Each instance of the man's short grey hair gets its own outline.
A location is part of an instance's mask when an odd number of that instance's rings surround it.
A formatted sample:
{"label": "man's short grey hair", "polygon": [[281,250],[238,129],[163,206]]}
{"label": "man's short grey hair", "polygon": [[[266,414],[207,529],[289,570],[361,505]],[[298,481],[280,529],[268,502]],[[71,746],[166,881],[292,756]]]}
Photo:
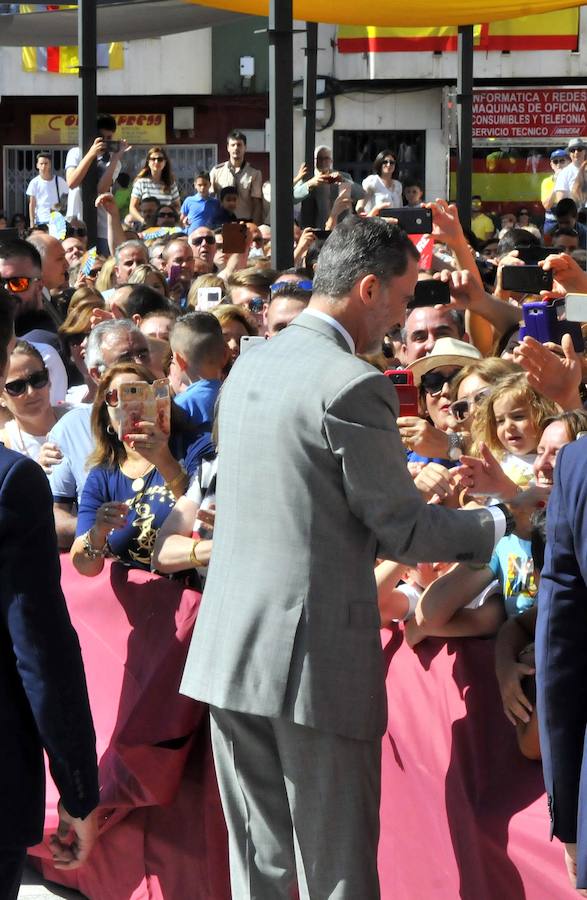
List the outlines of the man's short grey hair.
{"label": "man's short grey hair", "polygon": [[333,303],[349,294],[356,282],[367,275],[374,275],[384,284],[394,277],[405,275],[410,260],[419,260],[419,253],[406,233],[395,225],[389,224],[385,219],[348,216],[330,235],[320,251],[313,281],[313,294],[328,297]]}
{"label": "man's short grey hair", "polygon": [[85,357],[85,363],[88,370],[93,369],[102,369],[107,367],[102,355],[102,346],[106,337],[124,332],[128,334],[135,332],[141,334],[140,330],[132,321],[125,319],[110,319],[101,323],[91,330],[88,338]]}
{"label": "man's short grey hair", "polygon": [[145,244],[139,240],[135,239],[131,239],[124,242],[117,246],[115,250],[115,262],[118,267],[120,260],[120,255],[121,251],[127,248],[140,248],[144,252],[146,260],[148,260],[148,251]]}
{"label": "man's short grey hair", "polygon": [[[446,312],[448,316],[453,322],[457,330],[458,338],[462,340],[465,333],[465,318],[464,311],[451,308],[446,308]],[[401,330],[401,338],[402,344],[407,345],[407,335],[408,337],[407,322],[409,317],[413,309],[408,309],[406,316],[406,323]]]}

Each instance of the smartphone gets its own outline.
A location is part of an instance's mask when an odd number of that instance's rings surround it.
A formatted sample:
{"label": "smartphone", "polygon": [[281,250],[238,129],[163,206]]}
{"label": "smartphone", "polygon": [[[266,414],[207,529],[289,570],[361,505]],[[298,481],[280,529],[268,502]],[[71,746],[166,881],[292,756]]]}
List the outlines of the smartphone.
{"label": "smartphone", "polygon": [[565,298],[565,307],[566,321],[573,322],[587,323],[587,294],[576,294],[567,294]]}
{"label": "smartphone", "polygon": [[408,302],[407,307],[409,309],[426,306],[433,306],[439,304],[445,305],[450,303],[450,292],[448,283],[432,279],[426,279],[417,281],[414,292],[413,299]]}
{"label": "smartphone", "polygon": [[223,254],[243,253],[246,247],[247,239],[247,227],[246,223],[238,222],[229,222],[222,225]]}
{"label": "smartphone", "polygon": [[527,265],[535,265],[540,261],[546,259],[548,256],[557,252],[554,248],[552,248],[541,246],[516,246],[515,248],[518,252],[518,257]]}
{"label": "smartphone", "polygon": [[169,273],[167,277],[167,282],[170,287],[174,285],[179,281],[181,274],[181,265],[171,265],[169,269]]}
{"label": "smartphone", "polygon": [[113,140],[105,141],[107,148],[108,153],[115,153],[119,152],[120,148],[120,141]]}
{"label": "smartphone", "polygon": [[380,213],[380,217],[397,219],[400,227],[409,234],[427,234],[432,232],[432,214],[431,210],[423,208],[416,208],[412,209],[404,208],[383,208]]}
{"label": "smartphone", "polygon": [[395,386],[400,405],[399,416],[419,416],[418,388],[414,385],[413,378],[413,373],[409,370],[391,370],[384,371],[384,375],[390,379]]}
{"label": "smartphone", "polygon": [[217,287],[210,287],[208,288],[198,288],[197,293],[197,309],[201,311],[207,311],[215,307],[221,302],[222,296],[221,288]]}
{"label": "smartphone", "polygon": [[313,228],[312,231],[315,236],[317,240],[326,240],[330,235],[332,233],[331,230]]}
{"label": "smartphone", "polygon": [[522,307],[524,323],[520,330],[519,336],[521,341],[525,336],[530,336],[542,343],[551,342],[560,345],[564,334],[570,333],[576,352],[584,353],[584,342],[580,324],[575,321],[568,321],[566,317],[565,304],[565,298],[560,298],[553,301],[538,301],[523,303]]}
{"label": "smartphone", "polygon": [[266,342],[266,338],[262,336],[254,336],[246,335],[241,337],[240,342],[240,353],[242,354],[249,350],[253,347]]}
{"label": "smartphone", "polygon": [[504,290],[508,290],[519,293],[534,294],[540,294],[541,291],[548,291],[552,290],[553,282],[553,275],[552,271],[544,271],[541,267],[534,265],[526,265],[522,266],[504,266],[502,269],[502,286]]}
{"label": "smartphone", "polygon": [[167,379],[159,379],[152,384],[140,381],[130,382],[120,385],[118,405],[119,413],[119,428],[118,433],[121,441],[126,434],[140,433],[139,422],[144,421],[156,423],[164,434],[170,434],[170,391]]}

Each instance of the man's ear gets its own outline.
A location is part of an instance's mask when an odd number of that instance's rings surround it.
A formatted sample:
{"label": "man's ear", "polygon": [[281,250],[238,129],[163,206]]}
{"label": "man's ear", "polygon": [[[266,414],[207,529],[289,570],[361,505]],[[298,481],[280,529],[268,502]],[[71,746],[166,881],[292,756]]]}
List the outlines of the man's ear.
{"label": "man's ear", "polygon": [[177,365],[182,372],[187,370],[188,366],[188,363],[185,357],[178,351],[173,350],[173,357]]}
{"label": "man's ear", "polygon": [[364,305],[371,307],[375,305],[377,297],[378,279],[374,274],[368,274],[359,280],[357,287],[360,298]]}

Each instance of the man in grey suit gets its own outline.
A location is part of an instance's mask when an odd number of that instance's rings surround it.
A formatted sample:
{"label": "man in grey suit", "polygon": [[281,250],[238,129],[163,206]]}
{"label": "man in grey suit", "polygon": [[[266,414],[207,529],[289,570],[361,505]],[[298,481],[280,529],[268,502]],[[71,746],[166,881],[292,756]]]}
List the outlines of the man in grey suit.
{"label": "man in grey suit", "polygon": [[392,382],[354,354],[378,351],[385,333],[396,323],[402,324],[417,278],[417,252],[406,234],[382,220],[352,218],[339,225],[321,250],[310,305],[281,335],[240,357],[223,388],[220,401],[217,512],[212,560],[181,688],[184,694],[210,703],[215,762],[229,834],[232,890],[235,900],[290,898],[297,882],[302,899],[373,900],[379,896],[376,856],[379,829],[380,741],[386,722],[386,702],[374,569],[377,555],[411,564],[426,560],[488,561],[496,540],[513,526],[508,510],[453,511],[424,504],[410,477],[396,423],[398,400]]}

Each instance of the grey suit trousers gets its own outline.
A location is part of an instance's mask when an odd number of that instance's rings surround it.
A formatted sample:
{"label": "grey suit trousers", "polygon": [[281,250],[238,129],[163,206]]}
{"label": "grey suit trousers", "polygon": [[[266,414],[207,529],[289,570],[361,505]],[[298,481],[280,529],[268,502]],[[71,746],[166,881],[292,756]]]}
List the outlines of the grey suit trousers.
{"label": "grey suit trousers", "polygon": [[380,897],[377,867],[377,850],[379,835],[380,771],[381,739],[369,741],[343,737],[280,719],[275,719],[211,707],[212,743],[222,803],[229,830],[230,869],[233,900],[294,900],[298,886],[300,900],[376,900]]}

